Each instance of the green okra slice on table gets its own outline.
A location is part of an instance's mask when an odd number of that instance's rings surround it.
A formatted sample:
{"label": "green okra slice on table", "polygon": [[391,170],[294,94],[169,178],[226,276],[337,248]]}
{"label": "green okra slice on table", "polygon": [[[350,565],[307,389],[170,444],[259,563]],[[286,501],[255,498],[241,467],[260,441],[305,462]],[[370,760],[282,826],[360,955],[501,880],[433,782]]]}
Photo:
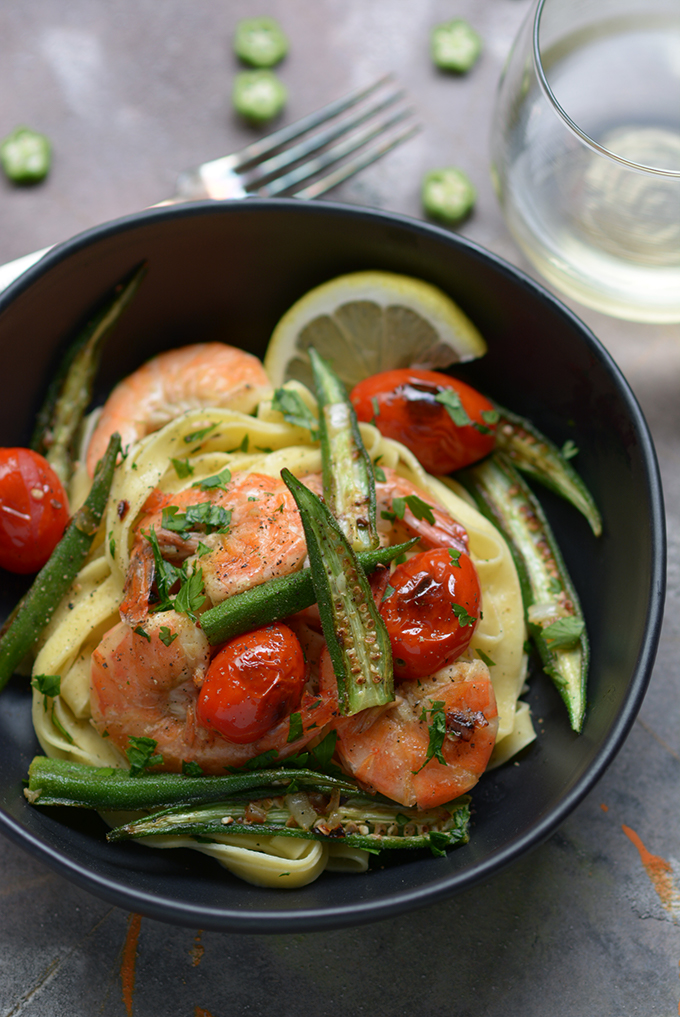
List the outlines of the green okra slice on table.
{"label": "green okra slice on table", "polygon": [[[513,463],[516,468],[567,500],[582,513],[588,522],[595,536],[600,536],[602,531],[601,515],[589,490],[564,453],[528,420],[496,404],[496,409],[499,414],[496,431],[496,445]],[[571,450],[573,455],[578,450]]]}
{"label": "green okra slice on table", "polygon": [[38,756],[30,763],[28,786],[23,793],[31,803],[43,806],[65,805],[106,811],[151,809],[203,804],[250,792],[266,789],[277,795],[300,788],[327,794],[335,792],[346,794],[356,793],[358,786],[353,782],[304,768],[285,767],[248,770],[219,776],[147,772],[133,777],[128,770],[88,765],[66,760]]}
{"label": "green okra slice on table", "polygon": [[111,437],[106,453],[98,463],[90,492],[84,504],[75,513],[60,542],[24,597],[0,641],[0,691],[4,686],[16,668],[33,646],[48,623],[88,555],[106,507],[117,458],[121,448],[120,436],[116,433]]}
{"label": "green okra slice on table", "polygon": [[50,386],[43,404],[38,413],[30,447],[44,456],[58,475],[63,484],[67,485],[73,470],[73,446],[87,407],[91,401],[94,381],[101,357],[105,341],[134,297],[147,271],[148,265],[144,262],[123,278],[92,313],[87,323],[72,341]]}
{"label": "green okra slice on table", "polygon": [[356,415],[344,385],[329,365],[311,346],[308,351],[313,372],[318,405],[324,499],[328,507],[355,551],[370,551],[380,546],[376,520],[376,496],[373,464],[363,444]]}
{"label": "green okra slice on table", "polygon": [[[237,635],[284,619],[312,605],[317,600],[310,568],[306,568],[298,572],[275,578],[243,592],[230,597],[201,614],[200,623],[211,645],[217,645]],[[369,573],[381,565],[386,566],[393,560],[411,549],[418,540],[417,536],[402,544],[359,553],[356,557],[364,572]]]}
{"label": "green okra slice on table", "polygon": [[539,503],[511,462],[497,451],[481,463],[457,474],[457,478],[472,495],[481,511],[500,529],[507,541],[518,569],[528,630],[543,664],[566,705],[572,728],[581,731],[586,707],[586,689],[589,649],[584,617],[575,591],[553,533]]}
{"label": "green okra slice on table", "polygon": [[435,854],[444,854],[447,847],[465,843],[469,840],[469,798],[465,797],[433,810],[420,811],[356,792],[350,797],[334,792],[322,806],[317,796],[312,803],[304,791],[285,795],[273,788],[274,794],[254,799],[243,795],[193,808],[164,810],[113,829],[107,836],[109,842],[158,836],[184,836],[219,842],[219,836],[238,834],[262,836],[285,836],[338,843],[375,852],[384,849],[420,849],[429,847]]}
{"label": "green okra slice on table", "polygon": [[351,716],[369,707],[386,705],[394,700],[392,658],[389,636],[375,604],[368,581],[339,525],[323,502],[288,470],[283,469],[281,475],[296,501],[303,522],[315,591],[324,634],[337,680],[340,713]]}

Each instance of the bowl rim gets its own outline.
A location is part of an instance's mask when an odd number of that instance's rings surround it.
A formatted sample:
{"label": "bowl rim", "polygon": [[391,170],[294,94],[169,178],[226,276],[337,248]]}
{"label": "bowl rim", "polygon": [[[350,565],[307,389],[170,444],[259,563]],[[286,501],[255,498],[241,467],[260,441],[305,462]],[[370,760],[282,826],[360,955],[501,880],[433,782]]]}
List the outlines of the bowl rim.
{"label": "bowl rim", "polygon": [[[249,199],[247,207],[257,214],[267,214],[267,210],[293,210],[303,215],[317,212],[399,226],[417,234],[435,237],[484,261],[534,295],[583,335],[591,350],[614,377],[639,440],[640,456],[645,469],[645,493],[650,507],[650,593],[640,651],[622,707],[586,773],[579,777],[557,805],[527,830],[467,869],[454,872],[423,886],[387,894],[383,898],[322,907],[244,911],[240,909],[187,904],[162,894],[133,889],[115,879],[84,868],[63,852],[45,844],[0,807],[0,831],[74,883],[112,903],[162,921],[218,931],[241,932],[245,934],[322,931],[378,921],[425,906],[484,881],[545,841],[594,787],[621,748],[641,706],[650,678],[660,635],[665,593],[666,534],[662,486],[656,453],[649,429],[637,399],[617,364],[587,325],[538,281],[479,244],[446,229],[399,213],[327,201],[304,202],[287,198]],[[0,295],[0,315],[13,300],[72,254],[117,234],[160,220],[229,213],[245,207],[243,201],[205,201],[174,206],[154,207],[100,224],[56,245]]]}

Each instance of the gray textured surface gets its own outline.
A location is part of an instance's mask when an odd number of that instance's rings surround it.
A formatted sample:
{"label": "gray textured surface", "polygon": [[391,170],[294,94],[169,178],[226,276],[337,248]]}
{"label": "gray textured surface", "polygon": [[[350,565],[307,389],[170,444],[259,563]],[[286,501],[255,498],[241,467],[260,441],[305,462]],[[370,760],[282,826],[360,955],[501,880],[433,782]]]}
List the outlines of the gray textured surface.
{"label": "gray textured surface", "polygon": [[[669,533],[669,594],[664,633],[649,694],[628,741],[601,783],[551,840],[509,870],[448,902],[356,930],[269,938],[207,933],[142,920],[132,1010],[136,1016],[295,1014],[452,1015],[456,1017],[529,1017],[557,1013],[571,1017],[666,1017],[678,1013],[680,944],[678,781],[680,770],[678,655],[680,431],[680,327],[622,323],[572,305],[617,359],[642,405],[657,444],[666,492]],[[68,237],[91,225],[141,208],[170,194],[178,171],[238,148],[252,136],[230,113],[229,92],[236,66],[229,50],[233,26],[240,16],[268,13],[279,18],[291,38],[291,53],[280,73],[290,90],[287,121],[388,70],[394,70],[414,101],[425,128],[420,136],[332,196],[419,216],[418,184],[425,169],[456,163],[469,172],[480,190],[476,213],[460,231],[527,270],[500,217],[488,175],[488,135],[495,83],[528,0],[322,0],[270,0],[264,7],[253,0],[70,0],[0,4],[0,136],[22,122],[48,133],[55,146],[54,172],[42,187],[19,191],[0,181],[0,262]],[[126,1014],[119,973],[129,916],[76,888],[5,840],[0,845],[0,1014],[33,1017]],[[431,68],[428,57],[428,26],[454,14],[468,16],[485,37],[485,55],[467,79],[444,77]],[[675,894],[664,906],[622,824],[635,830],[648,850],[674,868]]]}

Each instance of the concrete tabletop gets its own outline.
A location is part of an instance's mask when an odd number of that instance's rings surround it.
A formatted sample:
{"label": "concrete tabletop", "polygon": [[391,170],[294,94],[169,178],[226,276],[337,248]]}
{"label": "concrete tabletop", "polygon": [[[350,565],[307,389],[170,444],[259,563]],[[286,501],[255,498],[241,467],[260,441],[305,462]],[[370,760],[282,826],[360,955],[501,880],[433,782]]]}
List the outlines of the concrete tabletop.
{"label": "concrete tabletop", "polygon": [[[548,842],[486,883],[423,910],[356,929],[303,935],[247,936],[178,928],[123,912],[82,891],[5,839],[0,842],[0,1016],[238,1017],[251,1014],[442,1015],[460,1017],[669,1017],[678,1013],[680,945],[680,825],[678,803],[680,748],[678,653],[680,454],[680,325],[650,326],[615,320],[566,301],[604,343],[626,375],[644,411],[655,439],[665,486],[670,554],[666,620],[650,690],[628,740],[601,782]],[[0,263],[67,238],[93,225],[137,210],[171,195],[179,171],[237,149],[258,134],[238,123],[230,109],[230,88],[238,67],[230,49],[234,26],[240,17],[268,14],[282,22],[292,48],[279,73],[290,91],[283,124],[391,70],[408,91],[424,129],[418,136],[328,196],[420,217],[419,182],[426,169],[455,164],[467,171],[479,190],[476,212],[459,231],[534,275],[504,226],[489,178],[488,138],[495,88],[511,42],[530,5],[528,0],[270,0],[263,5],[250,0],[28,0],[0,5],[0,136],[24,123],[47,133],[54,145],[53,171],[42,186],[19,190],[0,180]],[[435,72],[428,55],[429,27],[453,16],[467,17],[484,37],[484,55],[469,76],[457,79]]]}

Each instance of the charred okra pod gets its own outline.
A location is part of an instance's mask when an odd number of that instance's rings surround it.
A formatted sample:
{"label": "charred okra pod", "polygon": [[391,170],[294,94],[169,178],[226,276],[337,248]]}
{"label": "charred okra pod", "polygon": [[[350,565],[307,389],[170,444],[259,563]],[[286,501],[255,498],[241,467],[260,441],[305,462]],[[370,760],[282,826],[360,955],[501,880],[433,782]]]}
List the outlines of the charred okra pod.
{"label": "charred okra pod", "polygon": [[[200,623],[211,645],[217,645],[239,634],[286,618],[312,605],[316,600],[311,570],[307,568],[289,575],[275,578],[241,593],[232,596],[206,611],[200,617]],[[357,559],[364,572],[369,573],[380,565],[388,565],[393,560],[412,548],[419,538],[414,538],[405,543],[371,551],[357,553]]]}
{"label": "charred okra pod", "polygon": [[109,841],[158,836],[187,836],[220,842],[220,837],[243,833],[258,836],[284,836],[333,842],[368,850],[430,848],[434,854],[443,855],[447,847],[468,842],[469,799],[464,797],[437,809],[421,811],[356,793],[349,798],[336,791],[322,804],[316,795],[313,804],[305,793],[282,794],[281,788],[272,788],[271,794],[254,799],[245,795],[187,809],[170,809],[126,824],[111,831],[106,837]]}
{"label": "charred okra pod", "polygon": [[373,465],[363,444],[355,412],[342,382],[314,348],[308,350],[314,375],[315,389],[319,407],[319,425],[322,459],[323,490],[325,502],[355,551],[370,551],[380,546],[376,523],[376,501]]}
{"label": "charred okra pod", "polygon": [[320,499],[300,482],[289,470],[283,469],[281,475],[296,501],[304,527],[315,593],[325,636],[337,681],[340,712],[345,715],[352,715],[370,707],[389,704],[394,699],[392,659],[389,636],[375,604],[370,587],[364,573],[337,522]]}
{"label": "charred okra pod", "polygon": [[517,565],[529,632],[547,671],[567,707],[572,728],[579,733],[582,727],[586,705],[586,689],[589,649],[584,619],[577,596],[558,547],[542,508],[512,463],[498,451],[480,464],[456,475],[474,498],[480,509],[504,534]]}
{"label": "charred okra pod", "polygon": [[30,764],[28,786],[23,793],[31,803],[43,806],[64,805],[109,811],[150,809],[200,805],[247,793],[268,789],[277,794],[284,794],[297,788],[328,794],[339,792],[346,794],[356,793],[357,787],[353,782],[301,768],[287,768],[247,770],[232,774],[215,776],[146,772],[138,776],[131,776],[129,770],[93,766],[65,760],[36,756]]}
{"label": "charred okra pod", "polygon": [[44,402],[37,416],[36,425],[31,442],[31,448],[44,455],[64,485],[68,484],[73,470],[73,447],[76,435],[92,397],[93,385],[106,339],[135,295],[147,270],[147,263],[142,263],[116,285],[71,344],[49,388]]}
{"label": "charred okra pod", "polygon": [[[496,405],[499,416],[496,431],[496,447],[508,457],[516,468],[567,500],[586,518],[595,536],[600,536],[602,531],[601,516],[592,496],[580,476],[572,466],[564,452],[541,433],[530,421],[511,412],[503,407]],[[572,445],[572,455],[577,452]]]}

